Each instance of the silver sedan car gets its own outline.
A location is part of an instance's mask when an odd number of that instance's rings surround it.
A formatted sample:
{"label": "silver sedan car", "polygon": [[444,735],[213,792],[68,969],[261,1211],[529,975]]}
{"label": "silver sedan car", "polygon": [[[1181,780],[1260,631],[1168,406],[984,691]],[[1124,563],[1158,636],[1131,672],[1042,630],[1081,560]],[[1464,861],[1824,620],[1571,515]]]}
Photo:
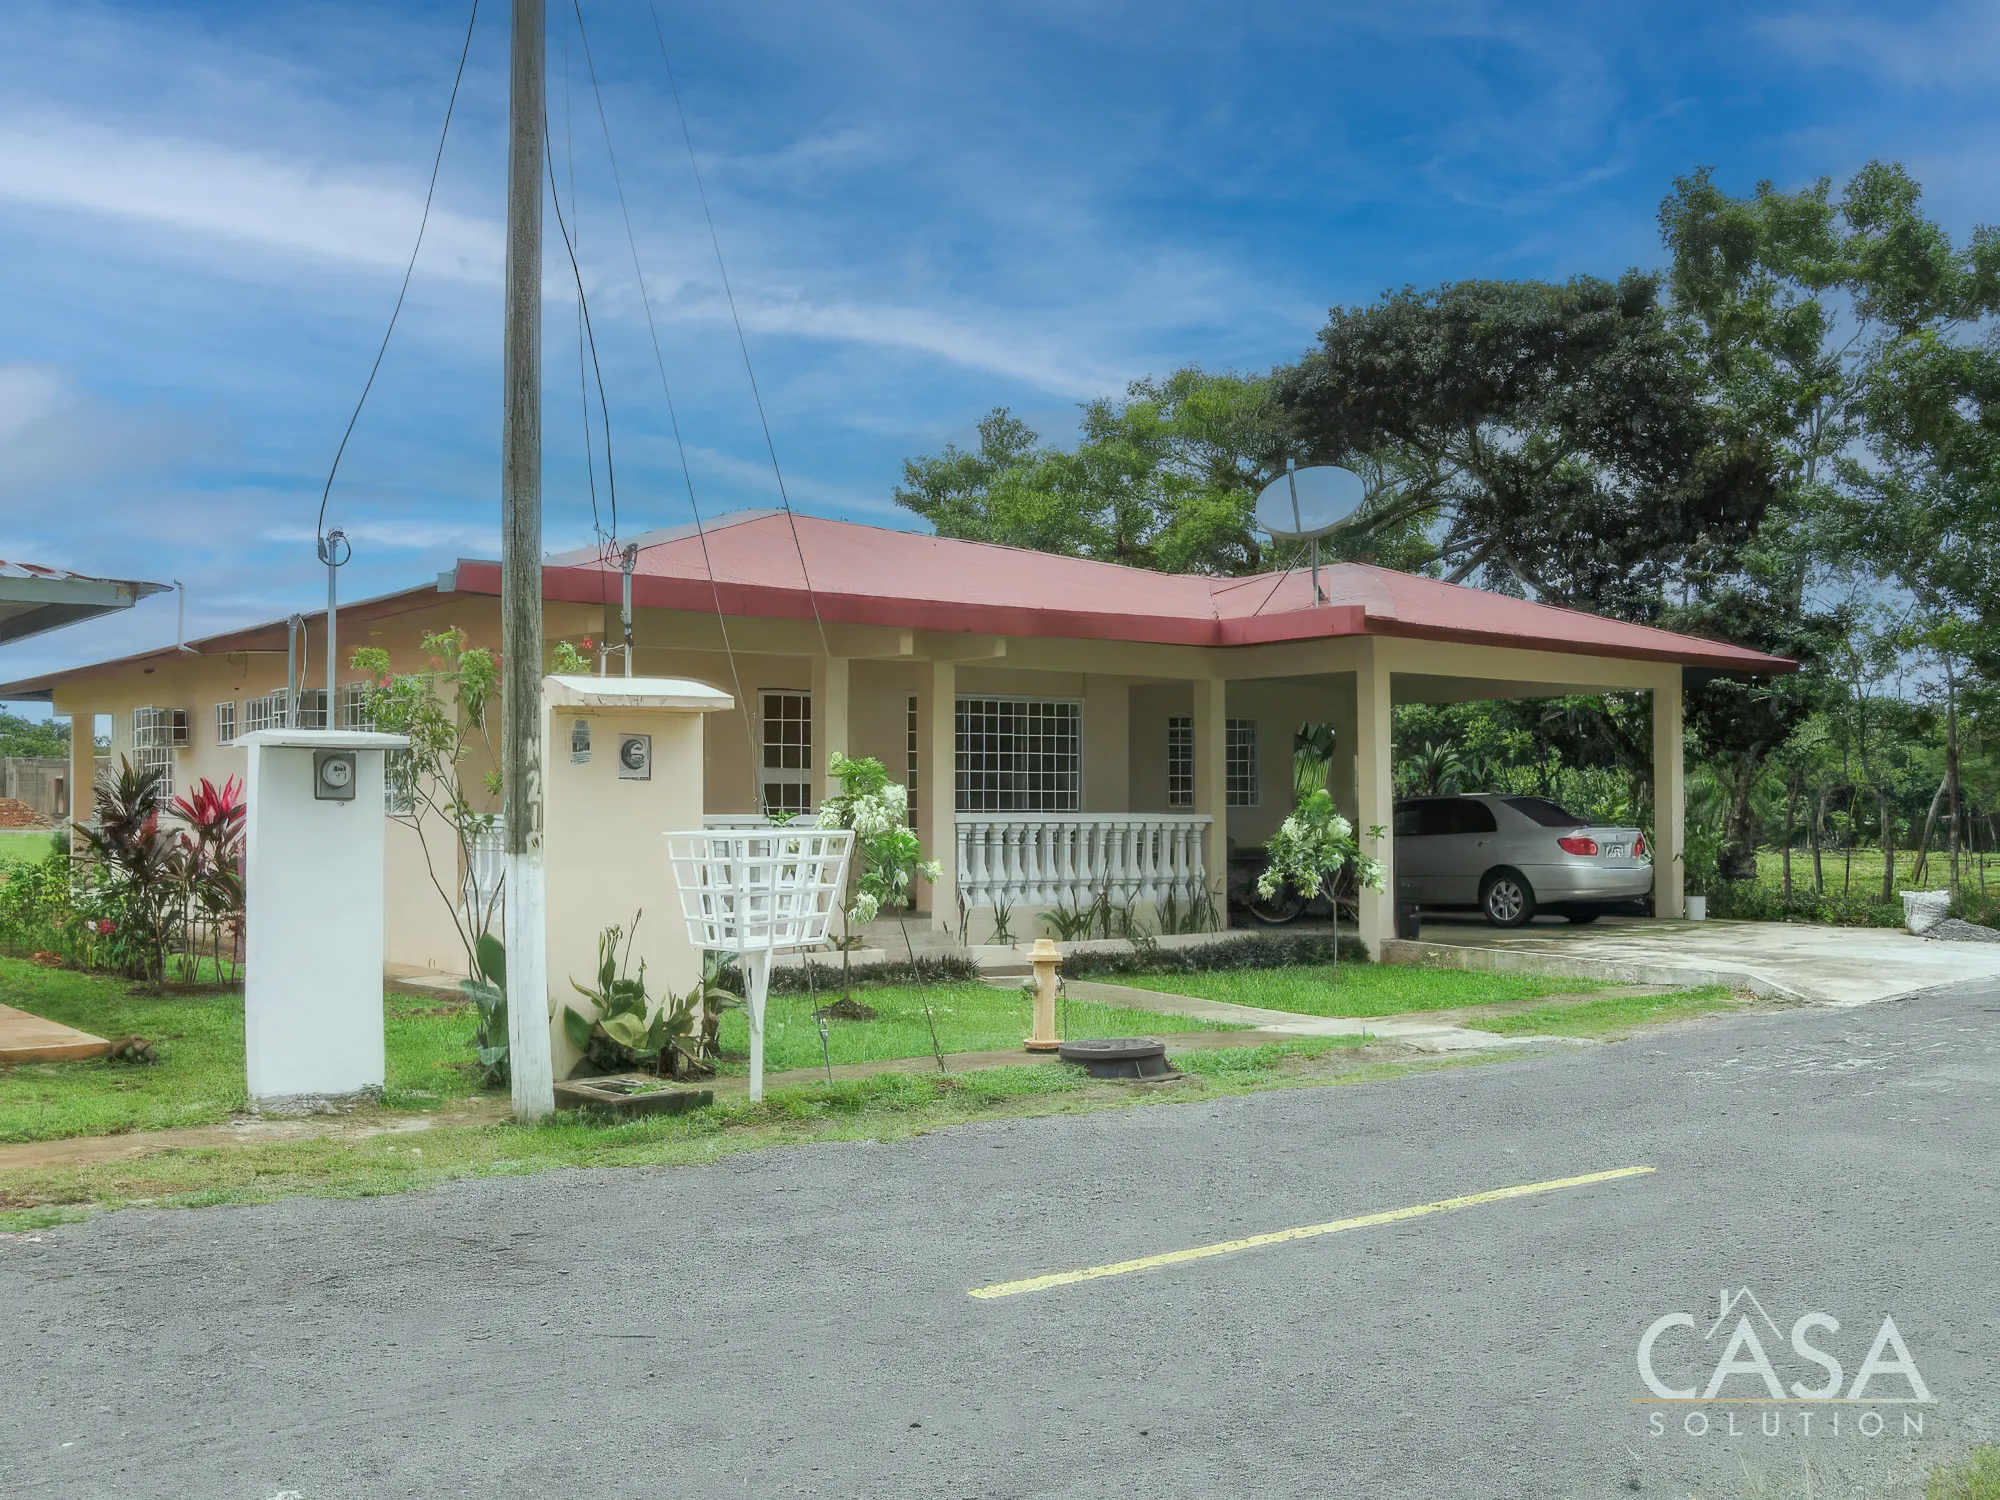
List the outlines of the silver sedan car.
{"label": "silver sedan car", "polygon": [[1396,803],[1394,857],[1399,900],[1412,894],[1422,907],[1433,909],[1477,909],[1498,927],[1521,927],[1541,909],[1583,923],[1612,908],[1630,908],[1652,895],[1653,873],[1649,853],[1639,828],[1595,825],[1545,798],[1497,794],[1416,797]]}

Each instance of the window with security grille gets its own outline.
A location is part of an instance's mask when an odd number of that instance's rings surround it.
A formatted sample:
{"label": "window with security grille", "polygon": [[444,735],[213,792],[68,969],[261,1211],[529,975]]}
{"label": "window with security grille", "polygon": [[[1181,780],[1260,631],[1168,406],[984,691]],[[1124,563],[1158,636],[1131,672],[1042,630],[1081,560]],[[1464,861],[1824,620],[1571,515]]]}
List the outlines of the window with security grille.
{"label": "window with security grille", "polygon": [[955,745],[956,808],[960,811],[1079,811],[1081,800],[1081,704],[1077,701],[1003,697],[960,697],[956,702]]}
{"label": "window with security grille", "polygon": [[1260,805],[1260,788],[1257,748],[1257,722],[1249,719],[1227,719],[1225,730],[1226,805],[1247,807]]}
{"label": "window with security grille", "polygon": [[302,689],[296,695],[296,710],[293,727],[317,729],[328,728],[327,719],[328,699],[326,689]]}
{"label": "window with security grille", "polygon": [[216,738],[219,745],[226,744],[235,738],[237,706],[233,701],[215,703],[214,708]]}
{"label": "window with security grille", "polygon": [[761,692],[761,789],[765,813],[802,813],[812,810],[813,745],[811,697],[810,693],[774,690]]}
{"label": "window with security grille", "polygon": [[1168,806],[1174,808],[1191,808],[1194,804],[1194,745],[1192,716],[1171,716],[1167,722],[1167,778]]}
{"label": "window with security grille", "polygon": [[384,810],[387,815],[402,817],[413,816],[417,810],[414,765],[410,749],[389,750],[385,757]]}
{"label": "window with security grille", "polygon": [[906,723],[907,727],[906,780],[908,820],[912,829],[918,825],[918,785],[920,728],[918,696],[912,694],[907,697]]}
{"label": "window with security grille", "polygon": [[286,694],[282,690],[244,701],[243,709],[244,733],[252,733],[264,730],[286,727]]}
{"label": "window with security grille", "polygon": [[174,751],[189,744],[188,717],[186,709],[162,709],[148,706],[135,710],[133,721],[133,761],[136,766],[158,770],[161,775],[159,789],[162,800],[174,796]]}
{"label": "window with security grille", "polygon": [[355,730],[373,731],[376,727],[369,699],[371,685],[366,681],[343,684],[340,689],[340,727]]}

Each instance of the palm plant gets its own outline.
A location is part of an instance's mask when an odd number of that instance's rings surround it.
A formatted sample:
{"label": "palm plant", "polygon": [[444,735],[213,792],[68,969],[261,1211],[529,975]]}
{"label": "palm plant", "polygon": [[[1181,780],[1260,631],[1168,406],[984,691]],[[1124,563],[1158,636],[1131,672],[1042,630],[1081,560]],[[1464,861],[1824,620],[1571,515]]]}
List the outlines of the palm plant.
{"label": "palm plant", "polygon": [[172,942],[181,856],[179,842],[160,829],[163,771],[155,767],[135,767],[123,756],[118,771],[100,779],[93,790],[94,825],[76,825],[97,875],[97,908],[110,913],[93,919],[115,966],[139,979],[163,983],[167,951]]}

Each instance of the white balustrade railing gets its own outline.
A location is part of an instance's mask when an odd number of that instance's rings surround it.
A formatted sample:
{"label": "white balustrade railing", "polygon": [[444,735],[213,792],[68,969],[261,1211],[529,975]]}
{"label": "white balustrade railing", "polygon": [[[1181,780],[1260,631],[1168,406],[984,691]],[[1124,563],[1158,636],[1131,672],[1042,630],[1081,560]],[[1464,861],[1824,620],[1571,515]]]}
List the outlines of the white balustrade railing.
{"label": "white balustrade railing", "polygon": [[1184,901],[1193,886],[1207,884],[1202,845],[1211,816],[1189,814],[959,814],[956,818],[959,898],[967,908],[993,905],[1083,907],[1105,892],[1118,902],[1159,902],[1171,894]]}

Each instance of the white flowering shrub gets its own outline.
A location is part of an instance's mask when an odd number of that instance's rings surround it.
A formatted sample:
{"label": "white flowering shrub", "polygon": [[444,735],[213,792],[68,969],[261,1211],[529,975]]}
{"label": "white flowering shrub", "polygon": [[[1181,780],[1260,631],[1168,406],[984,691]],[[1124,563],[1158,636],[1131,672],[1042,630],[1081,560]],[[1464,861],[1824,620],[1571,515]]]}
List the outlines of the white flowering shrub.
{"label": "white flowering shrub", "polygon": [[823,801],[816,821],[821,828],[853,830],[857,859],[846,916],[850,926],[868,924],[884,906],[907,906],[914,879],[937,881],[943,872],[938,862],[924,859],[917,835],[909,828],[907,788],[891,780],[887,769],[875,758],[851,759],[835,751],[829,762],[829,775],[841,784],[841,791]]}
{"label": "white flowering shrub", "polygon": [[[1331,794],[1322,788],[1305,797],[1267,842],[1268,864],[1258,882],[1259,893],[1268,898],[1274,895],[1287,884],[1310,900],[1347,868],[1353,866],[1359,886],[1381,892],[1385,886],[1385,871],[1379,860],[1360,851],[1351,822],[1337,811]],[[1385,830],[1379,826],[1370,828],[1370,837],[1380,840]]]}

